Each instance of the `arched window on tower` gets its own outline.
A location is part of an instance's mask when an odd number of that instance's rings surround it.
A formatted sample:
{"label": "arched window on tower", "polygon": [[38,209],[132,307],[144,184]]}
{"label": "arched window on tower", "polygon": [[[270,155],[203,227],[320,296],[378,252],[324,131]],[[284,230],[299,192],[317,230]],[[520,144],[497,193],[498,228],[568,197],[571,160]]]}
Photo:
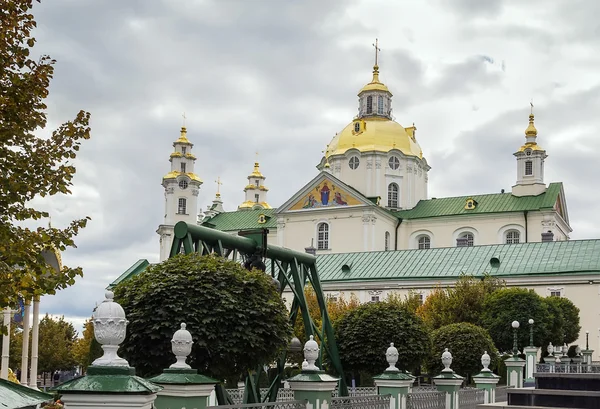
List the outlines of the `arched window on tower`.
{"label": "arched window on tower", "polygon": [[390,246],[390,233],[386,231],[385,233],[384,250],[387,251],[389,250]]}
{"label": "arched window on tower", "polygon": [[378,96],[378,101],[377,112],[379,115],[383,115],[384,111],[384,99],[382,95]]}
{"label": "arched window on tower", "polygon": [[187,214],[186,211],[186,204],[187,206],[186,199],[184,198],[179,198],[178,201],[178,214]]}
{"label": "arched window on tower", "polygon": [[367,114],[371,114],[373,111],[373,100],[372,96],[368,96],[366,102],[367,100],[366,112]]}
{"label": "arched window on tower", "polygon": [[398,208],[399,206],[399,188],[397,184],[395,183],[390,183],[388,187],[388,207],[391,208]]}
{"label": "arched window on tower", "polygon": [[329,226],[327,223],[323,222],[318,224],[317,229],[317,249],[320,250],[325,250],[329,248]]}
{"label": "arched window on tower", "polygon": [[429,236],[427,235],[423,235],[418,238],[418,249],[430,249],[431,244],[431,240]]}
{"label": "arched window on tower", "polygon": [[520,232],[516,230],[511,230],[506,233],[506,237],[505,242],[507,244],[516,244],[520,243]]}

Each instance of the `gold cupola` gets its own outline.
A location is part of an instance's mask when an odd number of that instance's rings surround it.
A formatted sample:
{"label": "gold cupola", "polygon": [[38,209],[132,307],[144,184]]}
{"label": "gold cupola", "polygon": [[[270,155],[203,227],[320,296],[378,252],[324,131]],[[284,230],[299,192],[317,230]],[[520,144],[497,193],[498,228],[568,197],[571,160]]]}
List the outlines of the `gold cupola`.
{"label": "gold cupola", "polygon": [[534,123],[533,104],[531,104],[531,111],[529,117],[529,123],[525,131],[526,140],[525,144],[520,147],[519,152],[522,152],[528,149],[535,151],[541,151],[544,149],[537,144],[537,134],[538,132],[536,128]]}
{"label": "gold cupola", "polygon": [[394,150],[399,151],[405,155],[423,159],[422,150],[416,139],[416,130],[414,126],[405,128],[392,119],[392,94],[386,85],[381,82],[378,62],[379,50],[377,39],[375,43],[375,63],[373,67],[372,80],[359,90],[358,94],[359,100],[358,116],[350,123],[331,140],[328,150],[328,157],[325,163],[337,155],[345,155],[348,150],[355,149],[362,153],[374,151],[387,153]]}
{"label": "gold cupola", "polygon": [[249,183],[244,187],[245,197],[245,201],[238,206],[238,210],[247,210],[260,208],[261,209],[271,209],[272,207],[266,202],[266,196],[269,189],[264,184],[265,176],[260,171],[260,166],[258,161],[255,161],[253,170],[247,178]]}

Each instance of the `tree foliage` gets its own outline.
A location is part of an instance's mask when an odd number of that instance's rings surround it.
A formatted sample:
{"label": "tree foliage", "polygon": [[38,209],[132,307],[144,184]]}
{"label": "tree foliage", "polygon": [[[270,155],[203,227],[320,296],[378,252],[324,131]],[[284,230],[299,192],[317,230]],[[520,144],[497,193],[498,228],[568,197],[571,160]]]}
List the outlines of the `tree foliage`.
{"label": "tree foliage", "polygon": [[95,340],[93,323],[91,319],[85,321],[82,337],[76,339],[73,346],[73,356],[77,364],[81,367],[83,371],[98,357],[102,356],[102,350],[94,347],[94,342]]}
{"label": "tree foliage", "polygon": [[[581,328],[580,323],[579,308],[574,305],[573,302],[566,298],[562,297],[546,297],[544,300],[548,306],[548,307],[559,313],[554,312],[554,318],[558,317],[559,319],[560,326],[553,328],[551,339],[546,341],[552,342],[555,345],[560,345],[564,343],[570,344],[578,339]],[[548,343],[545,341],[544,345]]]}
{"label": "tree foliage", "polygon": [[487,297],[483,307],[482,326],[488,331],[499,351],[503,352],[510,351],[513,346],[513,330],[510,324],[516,320],[521,324],[518,332],[518,344],[520,349],[529,344],[529,318],[534,319],[534,343],[543,342],[551,338],[553,323],[546,302],[535,291],[522,288],[506,288],[495,291]]}
{"label": "tree foliage", "polygon": [[406,305],[392,301],[364,304],[349,312],[336,322],[334,327],[342,364],[346,370],[357,371],[364,371],[371,374],[376,374],[384,371],[387,366],[385,352],[392,341],[399,352],[398,366],[403,369],[411,370],[419,366],[426,357],[430,348],[430,339],[429,334],[422,320],[415,314],[410,311]]}
{"label": "tree foliage", "polygon": [[73,326],[70,322],[65,321],[63,317],[55,319],[46,314],[39,323],[39,372],[52,372],[58,370],[72,370],[77,364],[72,352],[74,343],[77,337],[77,333]]}
{"label": "tree foliage", "polygon": [[498,363],[498,352],[491,337],[486,330],[478,326],[468,323],[458,323],[444,326],[432,332],[431,336],[433,345],[427,366],[430,374],[439,374],[443,368],[441,361],[441,356],[446,347],[453,354],[453,361],[451,367],[455,372],[462,376],[468,377],[479,373],[482,368],[481,361],[481,357],[485,351],[490,355],[491,361],[490,369],[494,369]]}
{"label": "tree foliage", "polygon": [[62,125],[47,138],[36,136],[35,132],[46,127],[47,120],[45,99],[48,95],[48,87],[54,71],[55,60],[45,55],[36,60],[30,55],[36,41],[31,35],[36,23],[31,12],[33,0],[2,0],[0,10],[0,277],[0,308],[16,305],[18,293],[29,296],[50,293],[73,284],[76,276],[83,274],[81,268],[63,268],[61,272],[56,272],[42,257],[41,252],[55,249],[61,251],[74,244],[73,238],[86,224],[88,218],[73,221],[64,229],[39,227],[33,230],[22,226],[21,222],[48,217],[48,213],[31,207],[30,202],[33,198],[69,193],[75,171],[73,163],[82,141],[90,138],[89,113],[80,111],[73,120]]}
{"label": "tree foliage", "polygon": [[129,321],[126,338],[121,347],[122,354],[141,376],[156,375],[176,361],[171,351],[171,340],[173,335],[183,321],[192,335],[194,342],[188,363],[202,373],[220,379],[237,378],[245,371],[273,361],[288,344],[292,333],[286,308],[270,277],[259,270],[247,271],[238,263],[214,256],[203,256],[194,253],[187,255],[181,255],[152,266],[136,277],[122,283],[115,290],[115,299],[123,306]]}
{"label": "tree foliage", "polygon": [[422,306],[417,309],[417,313],[426,323],[432,329],[437,329],[446,325],[463,322],[468,322],[477,325],[481,324],[481,316],[484,302],[487,296],[500,288],[504,287],[504,282],[494,277],[487,275],[482,278],[479,278],[467,275],[462,275],[457,281],[454,287],[450,288],[443,288],[439,287],[435,288],[425,301]]}

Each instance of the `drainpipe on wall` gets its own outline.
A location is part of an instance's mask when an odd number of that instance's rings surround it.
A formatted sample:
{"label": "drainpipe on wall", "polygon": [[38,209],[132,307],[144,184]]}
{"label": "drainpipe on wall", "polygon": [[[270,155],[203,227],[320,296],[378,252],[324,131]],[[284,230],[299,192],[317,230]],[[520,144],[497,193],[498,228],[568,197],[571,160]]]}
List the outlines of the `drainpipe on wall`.
{"label": "drainpipe on wall", "polygon": [[525,239],[525,243],[529,242],[528,241],[528,211],[526,210],[523,212],[524,216],[524,221]]}
{"label": "drainpipe on wall", "polygon": [[397,244],[398,236],[398,230],[400,226],[401,222],[402,224],[403,219],[399,218],[395,229],[395,237],[394,250],[398,250],[398,242]]}

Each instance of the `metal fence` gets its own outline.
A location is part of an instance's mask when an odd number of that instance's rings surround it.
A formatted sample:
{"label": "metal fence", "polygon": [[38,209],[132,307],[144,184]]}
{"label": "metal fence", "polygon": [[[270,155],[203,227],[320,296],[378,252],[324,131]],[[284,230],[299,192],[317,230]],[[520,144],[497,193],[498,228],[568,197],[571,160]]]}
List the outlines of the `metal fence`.
{"label": "metal fence", "polygon": [[335,397],[331,399],[331,409],[390,409],[390,395],[372,395],[370,396]]}
{"label": "metal fence", "polygon": [[[354,388],[349,388],[348,391],[349,397],[378,395],[377,394],[377,388],[375,387],[358,387]],[[339,396],[339,392],[337,388],[332,392],[332,397],[337,397]]]}
{"label": "metal fence", "polygon": [[427,390],[422,389],[418,391],[407,394],[407,409],[445,409],[446,401],[446,392],[436,391],[431,389]]}
{"label": "metal fence", "polygon": [[[294,394],[292,389],[287,388],[279,388],[276,401],[278,402],[289,401],[294,400]],[[245,389],[226,389],[227,392],[232,401],[236,404],[241,404],[243,401],[244,393]],[[268,392],[268,388],[261,388],[260,391],[261,397],[261,401],[264,401],[266,397]]]}
{"label": "metal fence", "polygon": [[495,402],[506,402],[507,400],[507,389],[511,386],[500,386],[495,388]]}
{"label": "metal fence", "polygon": [[542,363],[537,363],[536,366],[536,372],[541,373],[600,373],[600,364],[596,363],[589,364],[583,363],[558,363],[554,364]]}
{"label": "metal fence", "polygon": [[421,393],[436,392],[437,390],[436,386],[432,385],[421,384],[420,386],[413,387],[412,389],[412,393]]}
{"label": "metal fence", "polygon": [[255,409],[259,408],[264,409],[306,409],[306,401],[295,400],[293,401],[275,402],[271,402],[252,404],[239,404],[231,405],[211,406],[206,409]]}
{"label": "metal fence", "polygon": [[483,389],[471,388],[463,388],[458,391],[459,408],[464,409],[476,409],[477,405],[485,403],[485,392]]}

